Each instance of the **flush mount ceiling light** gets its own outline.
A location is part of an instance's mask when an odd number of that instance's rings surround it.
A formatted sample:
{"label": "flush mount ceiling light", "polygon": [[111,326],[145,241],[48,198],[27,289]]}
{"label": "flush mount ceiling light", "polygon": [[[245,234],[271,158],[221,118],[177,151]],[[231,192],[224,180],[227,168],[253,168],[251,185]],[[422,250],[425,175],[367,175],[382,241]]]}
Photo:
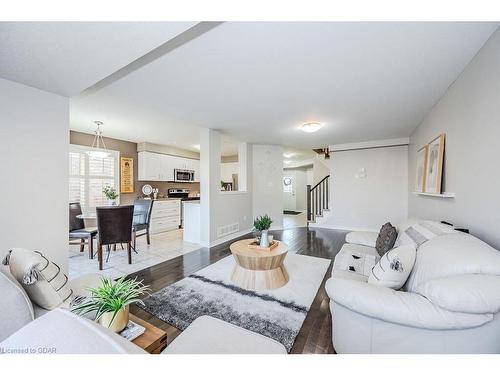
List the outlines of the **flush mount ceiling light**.
{"label": "flush mount ceiling light", "polygon": [[[93,122],[97,125],[97,129],[95,131],[95,136],[90,150],[87,152],[89,156],[104,158],[109,156],[109,153],[105,145],[102,135],[102,131],[100,127],[104,123],[101,121],[95,121]],[[101,146],[102,143],[102,148]]]}
{"label": "flush mount ceiling light", "polygon": [[199,150],[200,150],[200,145],[196,144],[198,145],[193,145],[193,148]]}
{"label": "flush mount ceiling light", "polygon": [[323,126],[321,123],[317,122],[307,122],[309,123],[304,123],[300,128],[303,132],[310,133],[316,132],[317,131],[323,127]]}
{"label": "flush mount ceiling light", "polygon": [[291,158],[295,155],[292,153],[285,153],[282,155],[286,158]]}

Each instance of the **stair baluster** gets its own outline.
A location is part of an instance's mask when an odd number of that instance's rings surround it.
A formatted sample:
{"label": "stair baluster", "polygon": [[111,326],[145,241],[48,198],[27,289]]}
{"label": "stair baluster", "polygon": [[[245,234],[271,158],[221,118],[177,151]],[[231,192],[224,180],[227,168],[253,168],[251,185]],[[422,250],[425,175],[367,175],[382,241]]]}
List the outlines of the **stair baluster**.
{"label": "stair baluster", "polygon": [[330,210],[329,195],[330,185],[329,187],[330,176],[328,175],[315,185],[312,188],[311,185],[307,185],[307,218],[308,222],[315,222],[317,217],[322,217],[324,210]]}

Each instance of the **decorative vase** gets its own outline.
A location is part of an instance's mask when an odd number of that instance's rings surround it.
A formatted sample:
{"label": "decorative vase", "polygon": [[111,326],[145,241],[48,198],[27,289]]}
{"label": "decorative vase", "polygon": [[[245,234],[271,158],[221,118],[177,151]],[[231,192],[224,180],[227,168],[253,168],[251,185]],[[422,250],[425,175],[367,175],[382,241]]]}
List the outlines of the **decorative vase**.
{"label": "decorative vase", "polygon": [[103,314],[99,320],[99,324],[115,332],[120,332],[127,326],[129,319],[129,305],[121,309],[116,315],[114,320],[110,325],[114,312],[107,312]]}
{"label": "decorative vase", "polygon": [[108,199],[108,205],[111,206],[116,206],[116,199]]}
{"label": "decorative vase", "polygon": [[261,232],[260,243],[260,247],[269,247],[268,234],[268,230],[262,230]]}

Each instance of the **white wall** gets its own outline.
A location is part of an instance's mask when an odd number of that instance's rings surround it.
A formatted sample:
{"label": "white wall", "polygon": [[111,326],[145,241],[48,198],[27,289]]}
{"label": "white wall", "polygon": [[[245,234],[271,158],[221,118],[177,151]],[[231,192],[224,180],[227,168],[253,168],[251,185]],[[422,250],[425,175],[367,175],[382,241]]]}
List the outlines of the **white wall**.
{"label": "white wall", "polygon": [[[244,147],[247,155],[241,155],[241,160],[246,160],[246,171],[240,171],[241,178],[246,181],[248,191],[220,192],[221,171],[220,166],[221,135],[218,131],[204,128],[200,133],[200,191],[201,195],[200,206],[200,229],[201,245],[206,246],[214,246],[230,239],[240,234],[251,231],[253,226],[252,213],[252,192],[250,188],[252,179],[252,151],[250,145],[240,145],[240,155]],[[239,232],[222,237],[217,236],[219,227],[236,223],[239,225]]]}
{"label": "white wall", "polygon": [[[307,198],[308,170],[304,168],[297,168],[293,169],[284,169],[283,174],[292,176],[293,180],[294,189],[294,193],[293,202],[290,198],[289,193],[283,193],[285,202],[284,203],[284,208],[293,210],[304,211],[307,209]],[[311,174],[312,177],[312,169],[309,169]]]}
{"label": "white wall", "polygon": [[[470,228],[472,233],[500,250],[500,177],[498,164],[500,157],[500,31],[497,30],[442,98],[411,136],[409,155],[409,216],[449,221],[460,226]],[[444,181],[444,190],[457,194],[455,199],[445,199],[419,196],[412,194],[415,184],[415,162],[416,150],[441,133],[446,133]]]}
{"label": "white wall", "polygon": [[[386,222],[398,223],[407,219],[407,205],[408,177],[407,170],[408,146],[390,147],[334,152],[331,157],[331,216],[322,226],[350,229],[378,230]],[[357,178],[361,168],[366,168],[366,178]]]}
{"label": "white wall", "polygon": [[69,136],[69,99],[63,97],[2,79],[0,79],[0,137],[2,144],[0,148],[0,175],[2,179],[0,186],[0,205],[2,212],[0,216],[1,239],[0,258],[5,255],[11,247],[22,247],[41,251],[62,268],[65,273],[68,269],[68,158]]}
{"label": "white wall", "polygon": [[330,174],[330,169],[329,167],[331,160],[319,159],[319,157],[315,157],[313,160],[313,182],[312,184],[313,186],[319,182],[325,177]]}
{"label": "white wall", "polygon": [[313,186],[314,177],[313,174],[313,168],[310,168],[306,169],[306,184],[309,185]]}
{"label": "white wall", "polygon": [[234,162],[224,163],[220,162],[221,174],[221,180],[225,182],[232,182],[233,180],[233,174],[239,174],[239,164],[238,162]]}
{"label": "white wall", "polygon": [[272,228],[282,228],[283,224],[283,190],[282,186],[283,170],[283,146],[261,145],[253,145],[252,155],[253,157],[253,217],[268,214],[273,220]]}

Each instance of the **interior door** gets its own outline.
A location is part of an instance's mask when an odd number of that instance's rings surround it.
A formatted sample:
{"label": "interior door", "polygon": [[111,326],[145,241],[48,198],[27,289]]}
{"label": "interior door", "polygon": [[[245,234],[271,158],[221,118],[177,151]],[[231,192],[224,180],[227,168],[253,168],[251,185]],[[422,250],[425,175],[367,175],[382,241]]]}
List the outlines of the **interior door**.
{"label": "interior door", "polygon": [[296,182],[295,175],[293,172],[285,171],[284,170],[283,181],[284,207],[284,210],[296,210]]}

